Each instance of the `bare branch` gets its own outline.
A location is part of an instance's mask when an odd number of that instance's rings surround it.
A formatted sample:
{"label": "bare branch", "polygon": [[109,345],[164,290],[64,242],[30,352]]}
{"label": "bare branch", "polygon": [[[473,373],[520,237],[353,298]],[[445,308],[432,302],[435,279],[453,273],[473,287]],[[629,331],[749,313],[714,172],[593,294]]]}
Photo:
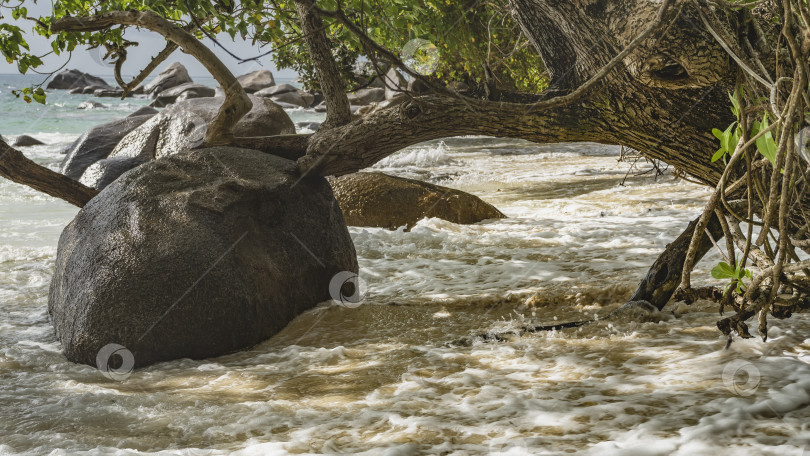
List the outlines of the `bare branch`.
{"label": "bare branch", "polygon": [[0,176],[10,180],[63,200],[78,207],[82,207],[96,195],[98,191],[82,184],[64,175],[37,164],[26,157],[19,151],[0,140]]}

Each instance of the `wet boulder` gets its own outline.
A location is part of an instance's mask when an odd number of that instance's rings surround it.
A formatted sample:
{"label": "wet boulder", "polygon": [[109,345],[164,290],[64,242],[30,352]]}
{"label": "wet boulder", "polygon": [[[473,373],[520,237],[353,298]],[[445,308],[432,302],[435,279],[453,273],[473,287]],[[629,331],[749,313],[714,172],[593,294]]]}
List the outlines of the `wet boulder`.
{"label": "wet boulder", "polygon": [[99,88],[113,88],[103,79],[80,71],[76,69],[62,70],[53,76],[46,87],[48,89],[74,89],[79,87],[96,86]]}
{"label": "wet boulder", "polygon": [[214,97],[215,93],[215,89],[200,84],[192,83],[187,83],[162,91],[156,95],[155,99],[150,106],[153,107],[164,107],[174,103],[182,97],[181,101],[187,99]]}
{"label": "wet boulder", "polygon": [[392,229],[405,226],[409,229],[422,219],[428,217],[434,217],[460,224],[472,224],[488,219],[505,218],[505,215],[493,206],[473,195],[457,190],[420,181],[392,176],[376,172],[371,173],[361,172],[330,179],[334,192],[348,225],[353,226],[380,227]]}
{"label": "wet boulder", "polygon": [[126,172],[139,166],[149,161],[143,157],[114,157],[99,160],[89,166],[81,176],[79,182],[88,187],[98,189],[103,189],[112,183]]}
{"label": "wet boulder", "polygon": [[[204,139],[207,126],[213,119],[225,99],[221,97],[211,97],[184,101],[173,104],[122,138],[107,158],[139,158],[140,160],[125,162],[136,166],[140,163],[177,153],[200,146]],[[258,136],[269,136],[295,133],[295,125],[281,107],[267,99],[250,96],[253,106],[250,112],[239,121],[234,130],[234,135],[243,137]],[[104,167],[106,175],[101,177],[95,176],[86,182],[110,182],[119,176],[108,174],[121,171],[122,166]]]}
{"label": "wet boulder", "polygon": [[89,202],[61,234],[49,299],[49,314],[66,357],[72,361],[97,366],[98,356],[109,343],[123,346],[135,367],[181,358],[199,359],[218,356],[248,348],[280,332],[294,317],[339,293],[330,282],[338,273],[357,274],[358,266],[352,241],[327,181],[319,177],[300,178],[295,162],[252,150],[222,147],[183,153],[148,163],[126,174]]}
{"label": "wet boulder", "polygon": [[144,86],[144,93],[155,95],[165,90],[187,83],[193,82],[186,69],[183,65],[178,62],[174,62],[163,70],[153,81]]}
{"label": "wet boulder", "polygon": [[44,145],[45,143],[33,137],[26,135],[21,135],[17,137],[12,145],[16,147],[26,147],[40,145]]}
{"label": "wet boulder", "polygon": [[261,90],[275,85],[275,81],[272,73],[268,70],[257,70],[250,73],[238,77],[237,80],[241,86],[242,86],[246,93],[254,93]]}
{"label": "wet boulder", "polygon": [[79,180],[88,167],[100,160],[107,158],[122,138],[154,116],[156,114],[147,114],[139,116],[123,118],[94,127],[83,134],[67,148],[65,157],[60,165],[60,172],[75,180]]}

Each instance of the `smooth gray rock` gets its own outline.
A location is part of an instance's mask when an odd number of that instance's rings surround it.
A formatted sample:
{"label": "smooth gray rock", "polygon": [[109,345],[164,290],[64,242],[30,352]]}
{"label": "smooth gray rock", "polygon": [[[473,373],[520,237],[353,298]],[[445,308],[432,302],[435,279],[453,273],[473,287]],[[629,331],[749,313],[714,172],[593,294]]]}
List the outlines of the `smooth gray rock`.
{"label": "smooth gray rock", "polygon": [[200,84],[192,83],[185,83],[158,93],[150,107],[164,107],[177,102],[182,96],[182,101],[188,99],[214,97],[215,93],[215,89]]}
{"label": "smooth gray rock", "polygon": [[[202,145],[207,127],[218,111],[224,99],[220,97],[210,97],[190,100],[173,104],[122,138],[108,158],[126,157],[131,158],[140,157],[143,161],[147,161],[185,151]],[[283,109],[270,100],[253,96],[249,96],[253,104],[252,110],[239,121],[234,130],[235,136],[269,136],[295,133],[295,126]]]}
{"label": "smooth gray rock", "polygon": [[87,204],[61,234],[49,299],[49,314],[67,360],[97,366],[97,356],[107,344],[120,344],[131,354],[134,367],[181,358],[200,359],[222,355],[254,346],[278,333],[299,314],[338,294],[329,283],[338,273],[357,274],[358,264],[351,238],[327,181],[319,177],[300,178],[295,162],[256,151],[224,147],[192,151],[151,162],[126,173]]}
{"label": "smooth gray rock", "polygon": [[193,82],[186,69],[183,65],[178,62],[174,62],[163,70],[153,81],[144,86],[144,93],[154,95],[168,89],[187,83]]}
{"label": "smooth gray rock", "polygon": [[75,69],[61,71],[53,76],[46,87],[48,89],[74,89],[78,87],[95,86],[99,88],[113,88],[103,79],[80,71]]}
{"label": "smooth gray rock", "polygon": [[431,91],[430,87],[421,80],[417,79],[412,79],[408,84],[408,91],[414,94],[425,94]]}
{"label": "smooth gray rock", "polygon": [[105,109],[107,106],[101,103],[93,101],[87,101],[80,103],[77,107],[77,109],[83,109],[87,110],[98,109]]}
{"label": "smooth gray rock", "polygon": [[291,92],[298,92],[299,89],[289,84],[282,84],[280,85],[274,86],[257,91],[254,95],[264,97],[270,97],[281,94]]}
{"label": "smooth gray rock", "polygon": [[237,80],[246,92],[250,94],[275,85],[275,81],[272,73],[268,70],[257,70],[238,77]]}
{"label": "smooth gray rock", "polygon": [[142,116],[132,117],[127,117],[94,127],[83,134],[66,149],[66,156],[60,165],[60,172],[75,180],[79,180],[87,168],[98,161],[107,158],[122,138],[152,118],[156,114],[147,114]]}
{"label": "smooth gray rock", "polygon": [[15,140],[12,146],[19,147],[26,147],[40,145],[44,145],[45,143],[37,139],[27,135],[19,135]]}
{"label": "smooth gray rock", "polygon": [[385,89],[379,88],[365,88],[352,93],[347,94],[350,104],[360,106],[365,106],[377,102],[381,102],[385,100]]}

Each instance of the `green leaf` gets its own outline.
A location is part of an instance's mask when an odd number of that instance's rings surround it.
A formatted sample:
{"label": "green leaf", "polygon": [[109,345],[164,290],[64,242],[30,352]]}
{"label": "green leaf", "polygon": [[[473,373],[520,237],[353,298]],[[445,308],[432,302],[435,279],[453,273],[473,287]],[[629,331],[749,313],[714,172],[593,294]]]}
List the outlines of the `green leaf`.
{"label": "green leaf", "polygon": [[45,104],[46,100],[46,95],[43,89],[39,88],[34,91],[32,95],[34,100],[35,101],[41,104]]}
{"label": "green leaf", "polygon": [[713,278],[718,279],[734,278],[735,269],[728,264],[724,262],[720,262],[719,264],[712,269],[711,273]]}
{"label": "green leaf", "polygon": [[[773,137],[772,132],[768,132],[756,140],[757,150],[774,165],[776,160],[777,148]],[[769,127],[768,120],[766,115],[761,122],[759,131],[765,130]]]}
{"label": "green leaf", "polygon": [[716,151],[714,155],[712,156],[711,161],[713,163],[724,157],[726,153],[724,149],[721,148]]}

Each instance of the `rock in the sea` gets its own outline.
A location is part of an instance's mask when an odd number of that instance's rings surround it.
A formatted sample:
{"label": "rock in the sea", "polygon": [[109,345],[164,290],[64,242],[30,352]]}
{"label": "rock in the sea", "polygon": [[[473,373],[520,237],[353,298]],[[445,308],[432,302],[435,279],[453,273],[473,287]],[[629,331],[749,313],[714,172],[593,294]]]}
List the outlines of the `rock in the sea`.
{"label": "rock in the sea", "polygon": [[27,135],[21,135],[17,137],[12,145],[16,147],[26,147],[40,145],[46,144],[45,143],[37,139]]}
{"label": "rock in the sea", "polygon": [[103,109],[107,107],[101,103],[93,101],[87,101],[80,103],[77,107],[77,109],[83,109],[87,110],[98,109]]}
{"label": "rock in the sea", "polygon": [[362,106],[377,102],[381,102],[385,100],[385,89],[379,88],[366,88],[347,94],[350,104],[355,105]]}
{"label": "rock in the sea", "polygon": [[186,69],[183,65],[178,62],[174,62],[163,70],[153,81],[144,86],[144,92],[147,94],[156,94],[168,89],[187,83],[193,82]]}
{"label": "rock in the sea", "polygon": [[[98,89],[93,92],[94,97],[122,98],[124,95],[124,89]],[[126,97],[133,97],[134,95],[130,92],[126,94]]]}
{"label": "rock in the sea", "polygon": [[100,90],[113,90],[113,88],[111,87],[107,87],[95,85],[90,85],[92,86],[86,86],[82,88],[80,93],[83,94],[88,94],[92,95],[95,91]]}
{"label": "rock in the sea", "polygon": [[283,84],[274,86],[260,90],[255,93],[256,96],[266,97],[270,97],[281,94],[291,92],[298,92],[298,88],[289,84]]}
{"label": "rock in the sea", "polygon": [[111,343],[124,346],[135,367],[181,358],[199,359],[223,355],[256,345],[282,330],[294,317],[337,294],[332,280],[338,273],[357,274],[358,264],[351,238],[327,181],[319,177],[300,178],[295,162],[250,150],[223,147],[197,150],[148,163],[128,173],[89,202],[61,234],[49,299],[49,315],[68,360],[96,366],[99,352]]}
{"label": "rock in the sea", "polygon": [[[173,104],[121,139],[108,158],[138,158],[143,162],[178,153],[201,145],[204,139],[206,128],[221,107],[224,98],[217,97],[190,100]],[[243,137],[258,136],[269,136],[295,133],[295,126],[283,109],[270,100],[253,96],[249,96],[253,104],[252,110],[238,122],[234,130],[234,135]],[[110,174],[122,170],[121,166],[103,166],[104,176],[95,175],[90,179],[82,179],[86,182],[98,182],[103,183],[113,181],[119,175]],[[138,164],[138,160],[127,162]],[[94,187],[100,189],[104,187]]]}
{"label": "rock in the sea", "polygon": [[83,134],[66,150],[66,156],[63,160],[60,168],[60,172],[75,180],[79,180],[87,168],[98,161],[107,158],[122,138],[154,116],[156,114],[146,114],[135,117],[127,117],[94,127]]}
{"label": "rock in the sea", "polygon": [[317,131],[319,128],[321,124],[320,122],[300,122],[296,123],[296,128],[299,129],[307,129],[313,131]]}
{"label": "rock in the sea", "polygon": [[315,99],[314,95],[303,91],[297,91],[293,92],[286,92],[270,97],[274,102],[285,103],[293,105],[297,107],[307,108],[311,106]]}
{"label": "rock in the sea", "polygon": [[112,88],[106,81],[101,78],[82,72],[76,69],[72,69],[68,70],[64,70],[56,74],[47,85],[46,89],[74,89],[78,87],[95,86],[99,88]]}
{"label": "rock in the sea", "polygon": [[215,89],[200,84],[192,83],[186,83],[178,86],[167,89],[157,94],[154,101],[150,106],[153,107],[164,107],[174,103],[181,97],[184,99],[189,99],[210,97],[214,97],[215,93]]}
{"label": "rock in the sea", "polygon": [[273,74],[268,70],[257,70],[238,77],[237,80],[246,92],[250,94],[275,85]]}
{"label": "rock in the sea", "polygon": [[499,210],[475,196],[461,191],[415,180],[391,176],[376,172],[371,173],[361,172],[330,179],[330,182],[348,225],[353,226],[380,227],[392,229],[405,226],[409,229],[422,219],[428,217],[440,218],[457,224],[473,224],[487,219],[506,218]]}

